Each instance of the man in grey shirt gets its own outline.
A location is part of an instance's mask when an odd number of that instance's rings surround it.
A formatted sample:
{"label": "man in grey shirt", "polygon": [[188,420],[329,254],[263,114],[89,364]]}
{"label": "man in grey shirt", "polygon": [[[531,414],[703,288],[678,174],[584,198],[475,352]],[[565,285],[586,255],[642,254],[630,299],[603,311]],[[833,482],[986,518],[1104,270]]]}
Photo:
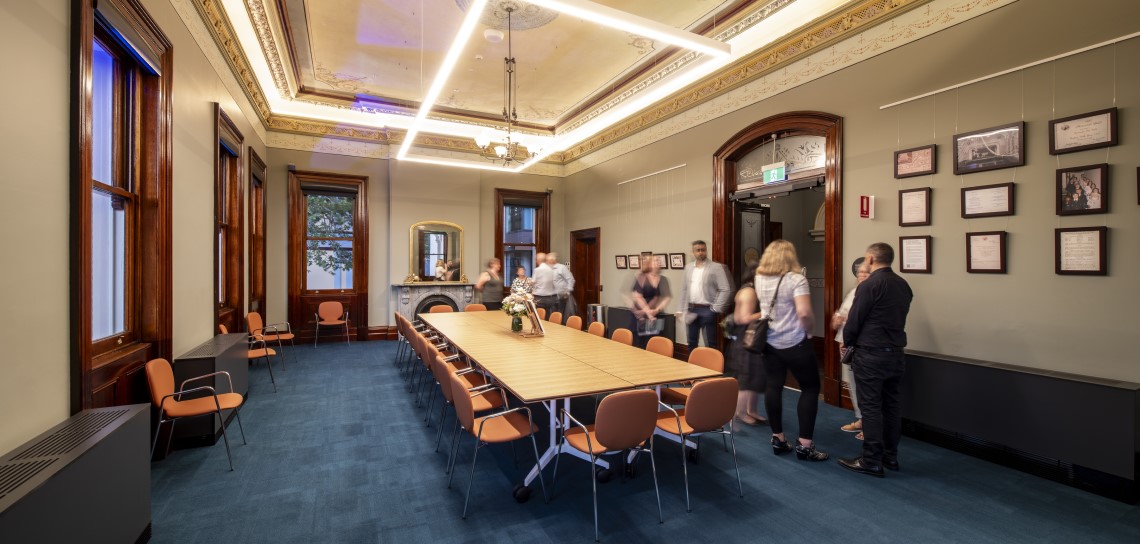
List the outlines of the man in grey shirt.
{"label": "man in grey shirt", "polygon": [[546,259],[546,263],[553,271],[553,279],[555,291],[558,297],[557,310],[563,313],[563,320],[573,314],[570,312],[569,301],[574,287],[575,281],[573,276],[567,266],[557,261],[557,253],[552,252],[547,254]]}
{"label": "man in grey shirt", "polygon": [[535,299],[536,306],[545,310],[547,316],[558,309],[558,301],[557,292],[555,288],[554,273],[546,258],[545,254],[540,253],[535,257],[538,264],[533,273],[534,286],[532,292]]}
{"label": "man in grey shirt", "polygon": [[705,346],[717,348],[716,331],[719,314],[726,311],[731,300],[733,289],[726,268],[723,264],[708,260],[707,245],[703,240],[693,241],[692,247],[694,260],[685,266],[684,279],[681,286],[680,306],[686,324],[687,338],[690,354],[698,345],[700,331],[704,332]]}

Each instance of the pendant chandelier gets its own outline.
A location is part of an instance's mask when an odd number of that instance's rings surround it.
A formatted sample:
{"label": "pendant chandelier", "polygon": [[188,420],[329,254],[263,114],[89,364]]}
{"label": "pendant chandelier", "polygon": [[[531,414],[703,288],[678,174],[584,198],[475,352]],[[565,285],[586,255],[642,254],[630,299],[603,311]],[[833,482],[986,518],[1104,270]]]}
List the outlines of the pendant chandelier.
{"label": "pendant chandelier", "polygon": [[517,99],[516,61],[513,55],[511,36],[511,15],[515,8],[510,5],[504,9],[507,13],[507,31],[508,53],[504,60],[504,103],[502,114],[506,131],[486,129],[474,138],[484,158],[501,163],[505,166],[526,161],[536,154],[521,144],[522,136],[513,130],[518,120],[516,104]]}

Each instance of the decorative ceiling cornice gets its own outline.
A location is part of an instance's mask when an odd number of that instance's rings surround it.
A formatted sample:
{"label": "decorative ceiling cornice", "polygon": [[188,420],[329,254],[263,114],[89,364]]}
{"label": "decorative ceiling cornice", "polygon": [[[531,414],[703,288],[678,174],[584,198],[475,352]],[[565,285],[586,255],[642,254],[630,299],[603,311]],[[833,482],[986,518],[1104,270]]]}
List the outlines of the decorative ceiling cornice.
{"label": "decorative ceiling cornice", "polygon": [[224,15],[224,9],[217,0],[194,0],[193,4],[206,24],[216,44],[223,54],[247,97],[256,110],[262,123],[267,126],[266,120],[272,115],[271,108],[258,83],[251,67],[237,39],[229,22]]}

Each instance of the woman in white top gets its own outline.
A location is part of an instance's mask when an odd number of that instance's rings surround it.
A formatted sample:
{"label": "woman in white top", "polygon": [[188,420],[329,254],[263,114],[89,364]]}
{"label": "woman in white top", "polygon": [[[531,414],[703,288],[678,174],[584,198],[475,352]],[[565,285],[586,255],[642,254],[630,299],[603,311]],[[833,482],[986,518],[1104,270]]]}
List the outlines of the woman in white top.
{"label": "woman in white top", "polygon": [[782,425],[782,396],[787,373],[791,372],[801,387],[797,410],[799,425],[799,438],[794,450],[800,460],[823,461],[829,458],[827,454],[816,449],[813,440],[820,388],[819,370],[811,341],[811,332],[814,323],[808,279],[796,271],[801,270],[794,246],[786,240],[775,240],[765,249],[756,272],[755,287],[761,314],[770,318],[767,342],[764,353],[764,367],[767,383],[765,402],[769,423],[773,432],[771,443],[776,455],[793,451],[793,446],[786,441]]}
{"label": "woman in white top", "polygon": [[445,281],[447,274],[447,268],[445,260],[439,258],[435,265],[435,277],[436,281]]}
{"label": "woman in white top", "polygon": [[[854,378],[849,364],[842,364],[842,380],[848,389],[856,418],[856,421],[842,426],[841,429],[846,432],[857,432],[856,439],[863,440],[862,427],[862,416],[858,404]],[[832,327],[836,332],[835,341],[840,344],[841,358],[845,352],[845,346],[843,345],[842,330],[846,322],[848,314],[853,304],[856,288],[852,288],[845,297],[840,307],[833,316]],[[866,279],[870,273],[869,267],[865,262],[864,258],[860,257],[853,262],[852,271],[857,279],[856,287]]]}

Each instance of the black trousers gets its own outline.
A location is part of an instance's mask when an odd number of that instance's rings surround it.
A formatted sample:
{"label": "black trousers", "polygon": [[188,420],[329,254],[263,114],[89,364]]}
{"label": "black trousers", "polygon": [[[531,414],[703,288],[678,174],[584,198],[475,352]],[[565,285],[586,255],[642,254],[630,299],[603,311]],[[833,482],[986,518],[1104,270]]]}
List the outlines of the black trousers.
{"label": "black trousers", "polygon": [[773,434],[782,433],[782,396],[787,374],[790,371],[800,385],[801,391],[797,406],[800,438],[812,440],[818,407],[818,398],[821,387],[817,362],[811,340],[806,338],[796,345],[785,349],[777,349],[768,344],[763,354],[763,364],[766,380],[765,404],[768,420]]}
{"label": "black trousers", "polygon": [[698,307],[691,306],[687,309],[697,317],[690,323],[686,324],[687,341],[690,353],[698,347],[699,336],[703,332],[706,346],[716,349],[718,345],[717,336],[717,313],[708,307]]}
{"label": "black trousers", "polygon": [[858,394],[857,399],[863,418],[862,424],[864,436],[862,455],[864,463],[870,466],[879,466],[884,458],[897,460],[898,446],[901,436],[901,412],[900,385],[905,369],[905,357],[901,350],[886,352],[880,350],[860,348],[856,350],[851,362]]}
{"label": "black trousers", "polygon": [[553,312],[560,311],[560,301],[557,295],[551,295],[539,296],[534,296],[536,305],[539,308],[545,309],[547,318],[548,319]]}

